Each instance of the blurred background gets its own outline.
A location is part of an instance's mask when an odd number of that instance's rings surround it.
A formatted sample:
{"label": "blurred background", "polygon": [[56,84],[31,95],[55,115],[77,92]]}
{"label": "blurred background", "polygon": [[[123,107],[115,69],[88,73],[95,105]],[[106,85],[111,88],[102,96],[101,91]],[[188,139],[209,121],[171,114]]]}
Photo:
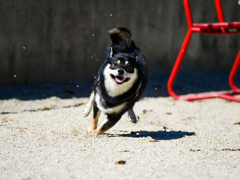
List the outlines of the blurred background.
{"label": "blurred background", "polygon": [[[100,0],[90,0],[86,1],[80,0],[62,1],[64,0],[0,0],[0,86],[19,85],[26,85],[46,83],[66,83],[75,82],[92,83],[99,67],[102,62],[106,48],[111,42],[107,31],[115,27],[126,27],[132,31],[132,38],[138,47],[143,51],[147,58],[149,65],[150,79],[153,81],[162,77],[168,78],[187,31],[187,25],[185,13],[182,0]],[[234,61],[240,46],[240,34],[234,35],[215,35],[193,34],[192,38],[181,69],[181,73],[190,73],[194,72],[207,73],[228,73]],[[190,0],[194,22],[198,23],[218,21],[215,7],[214,0]],[[238,5],[237,0],[222,0],[222,5],[225,18],[226,21],[240,21],[240,5]]]}

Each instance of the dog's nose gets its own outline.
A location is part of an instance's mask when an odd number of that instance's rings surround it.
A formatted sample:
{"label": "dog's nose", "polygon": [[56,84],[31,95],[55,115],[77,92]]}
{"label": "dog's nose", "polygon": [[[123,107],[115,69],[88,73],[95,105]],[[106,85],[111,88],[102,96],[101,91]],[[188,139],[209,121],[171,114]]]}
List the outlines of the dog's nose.
{"label": "dog's nose", "polygon": [[118,72],[121,76],[124,72],[124,70],[120,68],[119,67]]}

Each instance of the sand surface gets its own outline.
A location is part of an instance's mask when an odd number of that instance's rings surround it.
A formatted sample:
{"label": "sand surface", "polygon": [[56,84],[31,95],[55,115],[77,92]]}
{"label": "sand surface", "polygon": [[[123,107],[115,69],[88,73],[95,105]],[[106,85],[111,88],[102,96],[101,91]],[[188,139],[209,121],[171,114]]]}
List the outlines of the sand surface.
{"label": "sand surface", "polygon": [[[190,102],[176,101],[169,97],[145,97],[135,105],[134,111],[141,118],[137,124],[132,124],[126,115],[111,129],[105,135],[93,136],[88,134],[87,130],[92,114],[85,118],[80,115],[84,105],[87,101],[87,97],[78,97],[64,98],[57,96],[49,96],[44,99],[30,98],[1,98],[0,106],[0,179],[15,179],[20,180],[43,179],[131,179],[235,179],[240,179],[240,103],[219,99],[212,99]],[[100,115],[100,122],[105,118]],[[72,94],[70,90],[64,92]],[[151,94],[150,90],[145,94]]]}

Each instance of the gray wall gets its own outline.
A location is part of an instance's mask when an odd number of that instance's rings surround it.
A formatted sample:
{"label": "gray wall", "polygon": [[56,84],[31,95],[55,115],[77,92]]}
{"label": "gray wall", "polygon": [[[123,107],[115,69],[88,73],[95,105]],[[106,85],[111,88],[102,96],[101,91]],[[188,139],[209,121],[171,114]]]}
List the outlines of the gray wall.
{"label": "gray wall", "polygon": [[[93,81],[93,77],[96,73],[103,59],[105,49],[111,42],[107,31],[114,27],[123,26],[129,28],[133,34],[132,38],[140,49],[144,52],[149,62],[150,72],[150,77],[159,77],[169,74],[184,38],[187,30],[187,25],[182,0],[64,0],[0,0],[0,85],[9,85],[52,82],[65,82],[82,80],[85,81]],[[240,35],[231,35],[223,36],[194,34],[184,61],[182,71],[213,71],[228,72],[230,69],[240,46]],[[213,0],[190,0],[193,14],[194,21],[199,22],[210,22],[217,21],[217,17]],[[226,21],[240,21],[240,7],[237,3],[238,0],[222,0]]]}

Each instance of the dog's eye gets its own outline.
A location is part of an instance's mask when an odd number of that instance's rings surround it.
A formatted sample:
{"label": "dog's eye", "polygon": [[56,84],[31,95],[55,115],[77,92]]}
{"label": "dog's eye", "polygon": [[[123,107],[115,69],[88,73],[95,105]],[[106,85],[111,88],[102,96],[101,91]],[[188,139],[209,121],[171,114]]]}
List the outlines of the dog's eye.
{"label": "dog's eye", "polygon": [[133,70],[132,69],[132,66],[129,64],[126,65],[126,70],[129,71]]}
{"label": "dog's eye", "polygon": [[120,66],[119,65],[116,61],[115,63],[112,63],[111,68],[116,69]]}
{"label": "dog's eye", "polygon": [[116,67],[119,65],[116,61],[114,64],[113,62],[113,66]]}

